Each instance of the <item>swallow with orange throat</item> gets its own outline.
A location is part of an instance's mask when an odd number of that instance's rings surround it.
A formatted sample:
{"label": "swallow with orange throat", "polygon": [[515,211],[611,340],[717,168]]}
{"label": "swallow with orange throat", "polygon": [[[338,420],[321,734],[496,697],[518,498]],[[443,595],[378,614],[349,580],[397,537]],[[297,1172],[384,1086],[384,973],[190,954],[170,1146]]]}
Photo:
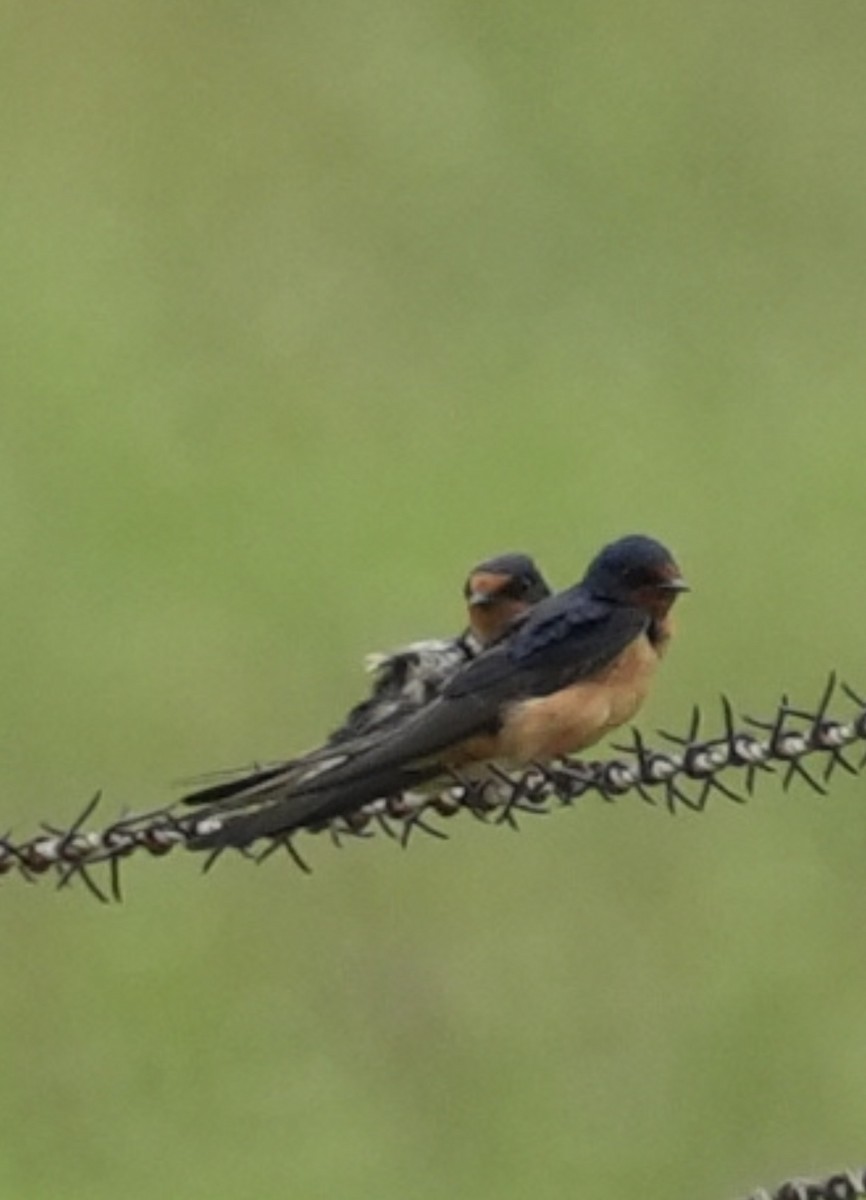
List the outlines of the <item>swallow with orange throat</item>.
{"label": "swallow with orange throat", "polygon": [[687,586],[670,551],[658,541],[642,535],[629,535],[604,547],[591,562],[580,583],[542,601],[510,626],[507,633],[455,673],[433,701],[394,729],[346,743],[331,762],[270,777],[239,796],[237,811],[212,810],[213,826],[190,844],[195,848],[242,847],[263,836],[278,836],[352,811],[373,800],[423,785],[441,776],[448,783],[453,771],[491,762],[509,768],[550,761],[587,748],[635,716],[648,693],[658,664],[671,642],[671,607]]}
{"label": "swallow with orange throat", "polygon": [[511,623],[526,614],[534,605],[552,594],[533,559],[524,553],[505,553],[482,561],[469,572],[462,589],[467,611],[467,627],[456,637],[417,641],[387,653],[370,655],[365,661],[374,678],[371,694],[351,709],[340,726],[330,734],[323,745],[295,759],[237,773],[185,796],[183,803],[201,805],[240,796],[279,776],[284,787],[292,774],[334,761],[333,748],[395,728],[430,703],[443,689],[447,681],[485,648],[505,634]]}

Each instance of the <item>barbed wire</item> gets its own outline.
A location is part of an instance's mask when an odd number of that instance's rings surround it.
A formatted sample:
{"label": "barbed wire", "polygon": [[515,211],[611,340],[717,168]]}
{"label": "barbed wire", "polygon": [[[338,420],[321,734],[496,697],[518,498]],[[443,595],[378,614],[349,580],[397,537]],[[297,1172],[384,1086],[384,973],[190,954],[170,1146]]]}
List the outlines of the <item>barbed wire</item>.
{"label": "barbed wire", "polygon": [[746,1200],[854,1200],[866,1196],[866,1169],[859,1168],[854,1170],[840,1172],[820,1180],[796,1179],[785,1181],[771,1192],[763,1188],[751,1193]]}
{"label": "barbed wire", "polygon": [[[312,822],[283,835],[268,837],[263,849],[242,848],[241,853],[259,864],[281,848],[305,873],[311,870],[294,843],[298,833],[327,834],[337,847],[349,838],[368,838],[379,833],[405,846],[416,832],[440,838],[449,837],[439,824],[465,812],[484,822],[517,827],[520,814],[544,814],[592,793],[611,803],[633,792],[650,805],[662,804],[671,814],[680,809],[701,812],[713,793],[742,804],[752,795],[759,775],[780,773],[783,790],[798,778],[822,795],[837,768],[856,775],[866,763],[866,753],[853,764],[844,751],[866,740],[866,700],[831,674],[814,709],[799,708],[782,695],[771,720],[736,715],[728,697],[721,698],[722,731],[702,738],[702,712],[695,706],[685,735],[660,731],[658,737],[675,750],[653,745],[635,728],[628,743],[613,746],[617,756],[594,761],[566,760],[509,774],[490,765],[483,778],[471,780],[454,771],[448,784],[432,795],[409,791],[376,800],[327,821]],[[135,852],[161,858],[179,846],[202,853],[196,842],[219,833],[242,810],[221,811],[219,803],[193,811],[170,806],[122,817],[100,828],[88,829],[102,797],[98,792],[67,829],[44,823],[36,835],[20,841],[9,834],[0,837],[0,877],[16,873],[29,882],[53,873],[62,888],[79,879],[99,900],[121,899],[120,865]],[[856,709],[845,719],[829,715],[830,704],[840,690]],[[108,866],[108,891],[97,885],[91,869],[101,865]],[[207,870],[224,850],[209,850],[204,865]],[[818,771],[807,769],[806,760],[817,760]]]}
{"label": "barbed wire", "polygon": [[[518,814],[545,814],[592,793],[611,803],[633,792],[650,805],[660,804],[672,814],[681,809],[702,812],[713,794],[741,804],[753,795],[759,776],[773,773],[786,791],[797,778],[822,796],[838,768],[855,775],[866,765],[866,751],[853,763],[844,750],[866,745],[866,700],[831,673],[814,709],[797,707],[783,694],[771,719],[737,716],[728,697],[721,697],[722,731],[702,738],[702,712],[693,708],[685,735],[659,731],[658,737],[675,750],[652,745],[634,728],[629,743],[613,746],[617,756],[594,761],[565,760],[511,774],[490,766],[485,778],[469,780],[455,771],[449,784],[435,794],[407,792],[385,797],[329,820],[310,823],[283,835],[266,838],[264,849],[241,848],[241,854],[259,864],[282,848],[302,871],[311,871],[295,845],[296,834],[325,835],[338,847],[348,838],[366,839],[380,833],[406,847],[416,830],[441,839],[449,835],[435,823],[467,812],[481,821],[518,828]],[[88,829],[102,799],[98,791],[67,829],[43,823],[35,836],[22,840],[0,835],[0,878],[14,873],[30,883],[53,875],[62,889],[79,879],[99,901],[122,900],[120,865],[136,852],[162,858],[179,846],[196,851],[196,840],[216,834],[238,812],[222,813],[218,804],[196,811],[170,806],[121,817],[100,828]],[[866,1167],[819,1179],[790,1179],[770,1191],[761,1187],[745,1200],[858,1200],[866,1196]],[[856,708],[845,718],[829,715],[830,704],[840,690]],[[93,868],[104,866],[108,872],[107,890],[93,878]],[[208,851],[203,867],[208,870],[224,850]],[[738,772],[740,788],[730,782]]]}

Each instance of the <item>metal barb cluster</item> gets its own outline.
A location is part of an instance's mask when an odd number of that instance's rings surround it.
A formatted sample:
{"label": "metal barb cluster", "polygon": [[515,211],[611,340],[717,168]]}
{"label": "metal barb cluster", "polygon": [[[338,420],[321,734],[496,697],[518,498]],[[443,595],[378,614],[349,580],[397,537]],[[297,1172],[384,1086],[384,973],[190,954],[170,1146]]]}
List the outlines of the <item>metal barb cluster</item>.
{"label": "metal barb cluster", "polygon": [[866,1169],[860,1168],[854,1170],[841,1172],[821,1180],[790,1180],[783,1183],[771,1192],[761,1188],[749,1195],[748,1200],[857,1200],[862,1197],[866,1197]]}
{"label": "metal barb cluster", "polygon": [[[591,793],[612,802],[632,792],[652,806],[660,801],[671,814],[681,808],[702,812],[713,792],[741,804],[752,794],[759,776],[779,772],[784,790],[798,777],[822,795],[837,768],[855,774],[866,764],[866,753],[853,764],[844,752],[858,743],[866,747],[866,701],[849,687],[838,684],[835,673],[830,676],[814,711],[798,708],[783,696],[771,721],[737,716],[729,699],[722,697],[722,731],[710,737],[701,737],[702,713],[695,707],[685,735],[660,732],[659,737],[675,749],[650,746],[636,728],[627,744],[614,747],[618,756],[597,761],[565,760],[511,774],[490,765],[483,778],[470,780],[453,771],[449,784],[435,794],[408,792],[382,798],[326,822],[307,824],[304,833],[327,833],[338,847],[347,838],[369,838],[379,831],[405,847],[416,830],[444,840],[448,836],[436,822],[466,812],[484,822],[518,827],[518,814],[543,814]],[[35,837],[22,841],[0,836],[0,877],[15,871],[29,881],[52,872],[63,887],[80,878],[99,900],[120,899],[120,863],[138,850],[157,857],[218,831],[234,815],[216,803],[202,810],[167,808],[124,817],[100,829],[85,830],[101,798],[98,792],[68,830],[45,825]],[[243,849],[244,855],[260,863],[282,848],[303,871],[310,871],[294,843],[299,830],[267,839],[263,850]],[[831,702],[840,689],[857,708],[844,720],[828,715]],[[100,864],[109,865],[109,895],[93,880],[89,869]],[[206,857],[205,870],[221,855],[220,849]],[[732,786],[738,771],[740,787]]]}

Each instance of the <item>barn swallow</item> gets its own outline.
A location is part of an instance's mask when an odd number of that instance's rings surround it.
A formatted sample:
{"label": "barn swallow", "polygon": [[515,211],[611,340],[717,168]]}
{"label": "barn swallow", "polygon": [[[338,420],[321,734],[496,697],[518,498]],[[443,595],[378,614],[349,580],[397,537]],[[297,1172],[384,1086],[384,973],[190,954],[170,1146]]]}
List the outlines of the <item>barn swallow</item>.
{"label": "barn swallow", "polygon": [[522,553],[508,553],[485,560],[470,570],[462,590],[467,609],[467,628],[454,638],[418,641],[388,653],[368,656],[367,665],[375,676],[371,695],[352,708],[341,725],[329,735],[323,746],[289,762],[275,764],[216,783],[184,797],[184,804],[202,804],[230,798],[290,770],[332,759],[331,749],[357,739],[393,728],[425,706],[441,691],[449,677],[505,633],[511,623],[552,593],[532,558]]}
{"label": "barn swallow", "polygon": [[347,743],[343,753],[304,772],[277,773],[238,796],[239,811],[231,812],[214,805],[215,828],[192,842],[193,847],[245,846],[259,837],[278,835],[349,812],[368,802],[442,778],[449,782],[453,771],[493,762],[508,768],[546,762],[586,748],[635,715],[646,696],[657,665],[668,646],[672,631],[670,612],[678,594],[688,588],[670,552],[655,539],[632,534],[604,547],[590,564],[581,582],[540,602],[499,639],[450,677],[437,698],[395,729]]}
{"label": "barn swallow", "polygon": [[332,746],[384,728],[395,718],[402,720],[410,712],[424,707],[440,692],[448,678],[504,633],[512,621],[551,593],[533,560],[525,554],[510,553],[487,560],[472,568],[465,582],[463,592],[467,607],[467,628],[455,638],[418,641],[386,654],[369,656],[367,662],[375,677],[372,695],[352,709],[341,726],[328,737],[326,745]]}

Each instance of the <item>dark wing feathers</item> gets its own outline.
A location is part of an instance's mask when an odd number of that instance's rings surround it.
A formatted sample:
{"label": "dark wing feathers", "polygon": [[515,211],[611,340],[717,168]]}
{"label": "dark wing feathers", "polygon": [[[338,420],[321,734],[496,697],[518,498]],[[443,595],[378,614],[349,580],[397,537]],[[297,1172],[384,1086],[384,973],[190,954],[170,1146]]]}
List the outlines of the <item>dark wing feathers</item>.
{"label": "dark wing feathers", "polygon": [[186,804],[210,804],[227,800],[237,795],[247,793],[252,789],[264,784],[280,775],[285,775],[289,763],[283,763],[277,766],[261,769],[245,770],[241,773],[232,773],[231,777],[199,789],[183,797],[182,802]]}
{"label": "dark wing feathers", "polygon": [[480,651],[470,632],[454,638],[419,641],[382,656],[371,656],[375,676],[371,694],[351,709],[341,725],[330,734],[323,745],[293,759],[259,768],[245,768],[183,796],[182,803],[189,805],[210,804],[258,793],[269,781],[276,781],[281,789],[342,764],[347,759],[339,750],[351,744],[351,756],[365,749],[370,737],[375,745],[385,732],[393,730],[426,705],[439,693],[445,680]]}
{"label": "dark wing feathers", "polygon": [[555,597],[545,612],[541,613],[538,620],[524,625],[514,640],[512,647],[512,658],[519,662],[531,657],[548,647],[562,645],[574,632],[583,636],[593,634],[610,622],[621,610],[607,601],[596,599],[581,589],[572,589]]}
{"label": "dark wing feathers", "polygon": [[542,602],[511,637],[471,662],[450,681],[443,691],[443,698],[455,698],[475,692],[512,687],[517,699],[522,695],[544,695],[593,674],[615,658],[625,646],[648,627],[648,618],[642,610],[597,600],[576,587]]}
{"label": "dark wing feathers", "polygon": [[[255,838],[348,811],[377,798],[403,790],[442,772],[441,752],[477,734],[496,731],[506,704],[527,697],[549,694],[601,670],[647,627],[648,617],[642,610],[597,600],[578,587],[542,602],[511,636],[470,661],[447,684],[440,697],[391,731],[345,744],[347,758],[330,768],[323,762],[311,772],[292,767],[287,774],[263,777],[253,791],[262,806],[255,813],[238,812],[213,839],[211,844],[245,844]],[[243,806],[243,794],[235,792],[237,806]]]}
{"label": "dark wing feathers", "polygon": [[[363,805],[421,784],[441,773],[438,766],[410,770],[371,772],[349,783],[314,791],[281,790],[276,784],[247,796],[236,812],[227,812],[222,804],[201,813],[200,833],[189,840],[192,849],[205,849],[228,845],[245,846],[261,837],[289,832],[302,826],[315,827],[338,815],[356,810]],[[208,818],[215,818],[218,823],[212,831],[207,831]]]}

